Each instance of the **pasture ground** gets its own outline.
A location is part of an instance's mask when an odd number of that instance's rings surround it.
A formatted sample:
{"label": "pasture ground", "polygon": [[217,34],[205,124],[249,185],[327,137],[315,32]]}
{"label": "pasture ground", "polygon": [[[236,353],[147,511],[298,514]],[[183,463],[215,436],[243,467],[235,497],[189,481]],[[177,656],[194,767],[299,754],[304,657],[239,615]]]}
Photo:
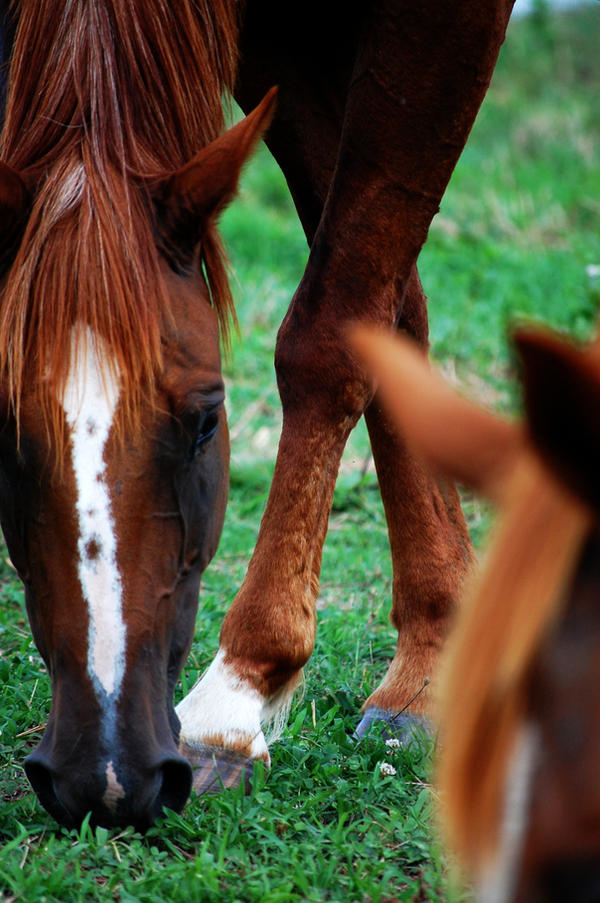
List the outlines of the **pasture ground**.
{"label": "pasture ground", "polygon": [[[37,741],[49,708],[49,684],[30,636],[20,587],[3,549],[0,554],[0,899],[6,901],[167,901],[171,903],[331,901],[412,901],[469,899],[451,884],[448,861],[432,837],[431,750],[394,751],[376,735],[355,746],[350,739],[360,704],[382,676],[395,644],[388,618],[391,576],[385,526],[363,426],[359,426],[345,454],[324,552],[317,647],[306,671],[305,692],[293,704],[289,726],[273,749],[272,772],[257,771],[250,796],[232,790],[210,799],[192,800],[182,816],[170,814],[145,836],[84,826],[77,832],[61,831],[41,809],[25,781],[22,760]],[[538,2],[533,18],[513,22],[492,86],[421,257],[421,274],[430,302],[432,355],[448,376],[470,394],[506,413],[519,411],[507,329],[512,320],[534,317],[583,338],[591,333],[600,297],[600,121],[597,98],[600,70],[597,42],[600,10],[597,5],[557,15]],[[240,198],[224,218],[224,231],[234,265],[240,329],[226,368],[233,447],[231,492],[226,526],[217,557],[205,575],[193,654],[185,671],[180,692],[190,687],[212,658],[223,613],[243,575],[254,542],[269,483],[279,428],[279,409],[272,364],[275,334],[306,260],[306,247],[281,177],[265,151],[246,172]],[[476,544],[481,546],[492,519],[489,510],[465,493],[465,507]],[[392,764],[397,774],[384,776],[380,763]]]}

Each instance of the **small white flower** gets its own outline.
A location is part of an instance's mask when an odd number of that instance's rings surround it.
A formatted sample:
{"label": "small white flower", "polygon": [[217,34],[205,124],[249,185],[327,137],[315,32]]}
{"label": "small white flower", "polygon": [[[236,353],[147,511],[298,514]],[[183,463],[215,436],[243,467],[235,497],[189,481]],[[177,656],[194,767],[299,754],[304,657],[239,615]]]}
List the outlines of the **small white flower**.
{"label": "small white flower", "polygon": [[383,761],[379,765],[379,769],[381,774],[387,776],[392,776],[397,774],[396,770],[393,765],[388,762]]}
{"label": "small white flower", "polygon": [[385,741],[385,745],[389,748],[392,749],[396,749],[400,748],[401,744],[400,745],[400,740],[396,738],[390,738]]}
{"label": "small white flower", "polygon": [[586,267],[586,273],[588,277],[592,279],[600,277],[600,264],[591,264]]}

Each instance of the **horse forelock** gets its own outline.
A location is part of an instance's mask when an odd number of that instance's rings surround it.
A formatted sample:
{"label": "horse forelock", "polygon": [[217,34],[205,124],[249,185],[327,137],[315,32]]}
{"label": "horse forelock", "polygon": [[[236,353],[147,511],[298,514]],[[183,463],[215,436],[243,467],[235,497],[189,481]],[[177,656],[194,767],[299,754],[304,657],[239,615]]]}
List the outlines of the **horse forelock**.
{"label": "horse forelock", "polygon": [[138,411],[144,397],[151,393],[161,362],[161,330],[169,311],[169,299],[164,291],[150,224],[135,193],[128,192],[117,175],[113,191],[107,191],[81,160],[63,159],[48,176],[36,198],[20,249],[8,275],[0,309],[0,356],[11,399],[18,415],[25,390],[35,398],[54,437],[61,436],[60,406],[70,364],[74,328],[84,326],[101,339],[108,353],[102,359],[111,376],[119,372],[128,417]]}
{"label": "horse forelock", "polygon": [[[15,259],[7,274],[0,312],[0,367],[17,414],[25,387],[33,387],[52,431],[61,434],[60,410],[53,399],[60,398],[67,377],[73,328],[79,322],[101,337],[110,369],[120,374],[123,398],[133,415],[152,388],[161,365],[161,333],[170,313],[156,248],[148,186],[182,166],[223,129],[222,93],[233,85],[237,41],[236,4],[226,0],[182,0],[174,5],[163,0],[50,0],[45,4],[26,0],[16,5],[17,28],[10,68],[6,119],[0,142],[2,160],[24,177],[33,195],[31,214]],[[217,235],[209,229],[202,251],[213,303],[225,328],[231,310],[231,299]]]}

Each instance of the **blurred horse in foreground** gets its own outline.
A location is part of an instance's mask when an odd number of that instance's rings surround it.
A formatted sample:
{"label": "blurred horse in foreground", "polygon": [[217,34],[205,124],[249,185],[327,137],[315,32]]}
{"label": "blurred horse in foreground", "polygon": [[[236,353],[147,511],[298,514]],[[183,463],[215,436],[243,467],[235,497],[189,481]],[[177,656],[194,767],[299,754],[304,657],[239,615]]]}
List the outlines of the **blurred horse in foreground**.
{"label": "blurred horse in foreground", "polygon": [[499,505],[500,515],[480,573],[471,582],[450,638],[447,658],[437,678],[440,722],[439,782],[445,837],[474,878],[481,903],[536,903],[540,901],[591,903],[600,899],[600,797],[596,767],[600,756],[600,474],[600,343],[581,349],[545,331],[524,329],[514,332],[524,394],[524,422],[510,423],[483,410],[454,393],[428,367],[421,353],[404,340],[362,327],[353,335],[353,344],[377,381],[379,397],[410,447],[433,468],[475,488]]}

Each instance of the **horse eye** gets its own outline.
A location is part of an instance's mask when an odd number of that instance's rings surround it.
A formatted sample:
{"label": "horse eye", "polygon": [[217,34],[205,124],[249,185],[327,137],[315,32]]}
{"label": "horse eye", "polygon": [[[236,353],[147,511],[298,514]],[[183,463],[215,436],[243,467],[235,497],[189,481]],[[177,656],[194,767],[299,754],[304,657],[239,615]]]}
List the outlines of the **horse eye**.
{"label": "horse eye", "polygon": [[207,411],[201,418],[198,426],[196,435],[190,450],[190,458],[194,458],[205,444],[213,437],[217,430],[219,421],[218,410],[214,409]]}

